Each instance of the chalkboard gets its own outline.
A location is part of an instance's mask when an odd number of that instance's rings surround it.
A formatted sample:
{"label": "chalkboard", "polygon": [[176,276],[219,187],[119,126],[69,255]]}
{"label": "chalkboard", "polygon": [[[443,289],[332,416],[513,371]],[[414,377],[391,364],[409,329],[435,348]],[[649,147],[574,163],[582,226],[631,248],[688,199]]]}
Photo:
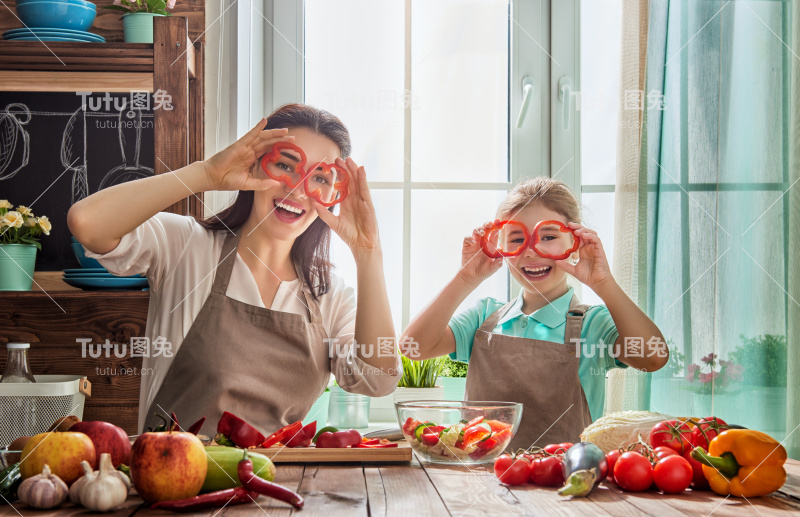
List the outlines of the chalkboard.
{"label": "chalkboard", "polygon": [[[71,237],[66,222],[67,209],[75,202],[110,185],[154,175],[153,99],[150,93],[26,92],[0,92],[0,199],[7,199],[14,205],[29,206],[36,216],[48,215],[53,227],[50,236],[41,236],[42,251],[37,254],[36,271],[50,271],[80,267],[71,248]],[[118,210],[126,210],[123,204]],[[101,227],[104,221],[96,221]]]}

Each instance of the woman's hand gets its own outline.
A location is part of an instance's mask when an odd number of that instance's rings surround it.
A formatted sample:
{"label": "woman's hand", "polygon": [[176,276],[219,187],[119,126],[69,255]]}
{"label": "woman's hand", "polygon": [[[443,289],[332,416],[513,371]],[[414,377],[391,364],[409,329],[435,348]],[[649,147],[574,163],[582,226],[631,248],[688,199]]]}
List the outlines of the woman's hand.
{"label": "woman's hand", "polygon": [[275,184],[263,174],[257,174],[258,161],[274,144],[284,141],[294,141],[294,136],[287,136],[288,129],[284,128],[262,131],[268,121],[263,117],[256,126],[238,140],[204,162],[207,178],[208,190],[263,190]]}
{"label": "woman's hand", "polygon": [[586,228],[577,223],[568,223],[569,227],[575,231],[575,235],[581,240],[578,250],[579,262],[575,266],[567,260],[559,260],[555,261],[556,266],[570,274],[584,284],[596,291],[598,287],[613,278],[600,238],[595,231]]}
{"label": "woman's hand", "polygon": [[336,166],[345,170],[349,177],[348,193],[344,200],[339,204],[340,209],[339,216],[335,215],[322,205],[312,199],[312,205],[320,217],[350,248],[356,258],[363,253],[369,253],[380,250],[380,245],[377,218],[368,186],[364,167],[359,167],[351,157],[345,161],[338,157],[335,162]]}
{"label": "woman's hand", "polygon": [[481,239],[488,230],[495,224],[491,222],[486,222],[483,226],[474,229],[471,235],[464,238],[462,249],[462,265],[457,275],[470,284],[476,285],[481,283],[496,272],[502,267],[503,262],[503,258],[492,258],[485,254],[480,244]]}

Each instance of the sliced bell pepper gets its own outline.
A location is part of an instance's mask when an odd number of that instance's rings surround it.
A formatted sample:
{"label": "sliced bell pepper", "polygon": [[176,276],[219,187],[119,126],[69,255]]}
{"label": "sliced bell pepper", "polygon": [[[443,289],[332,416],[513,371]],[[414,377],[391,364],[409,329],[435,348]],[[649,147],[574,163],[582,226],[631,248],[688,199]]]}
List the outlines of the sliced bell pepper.
{"label": "sliced bell pepper", "polygon": [[297,421],[284,427],[273,433],[261,443],[261,447],[268,448],[285,440],[287,440],[302,430],[302,421]]}
{"label": "sliced bell pepper", "polygon": [[483,440],[492,434],[490,426],[486,424],[479,423],[479,424],[466,428],[464,433],[463,442],[465,448],[476,442]]}
{"label": "sliced bell pepper", "polygon": [[398,444],[395,442],[391,443],[385,444],[375,444],[373,445],[359,444],[352,447],[356,448],[391,448],[398,447]]}
{"label": "sliced bell pepper", "polygon": [[300,447],[306,447],[310,446],[315,435],[317,422],[315,421],[303,427],[300,431],[289,437],[285,441],[281,440],[286,446],[291,448]]}
{"label": "sliced bell pepper", "polygon": [[470,459],[476,460],[481,458],[498,445],[498,441],[493,437],[489,437],[488,439],[478,442],[476,449],[470,454]]}
{"label": "sliced bell pepper", "polygon": [[732,495],[736,497],[754,497],[766,495],[780,489],[786,480],[786,472],[783,466],[787,458],[787,453],[783,446],[767,434],[754,430],[730,429],[721,433],[710,442],[708,454],[699,447],[693,449],[692,456],[703,465],[703,472],[712,490],[721,495]]}
{"label": "sliced bell pepper", "polygon": [[224,412],[221,417],[217,427],[217,434],[214,439],[218,444],[229,446],[231,445],[243,448],[255,447],[262,443],[265,438],[258,430],[240,418],[228,412]]}
{"label": "sliced bell pepper", "polygon": [[510,429],[505,429],[498,432],[491,437],[496,440],[498,444],[502,444],[506,443],[511,440],[512,434]]}
{"label": "sliced bell pepper", "polygon": [[484,423],[488,424],[491,428],[493,432],[498,433],[506,429],[511,429],[512,425],[496,420],[485,420]]}
{"label": "sliced bell pepper", "polygon": [[421,423],[421,422],[410,417],[408,417],[406,421],[403,425],[402,430],[404,434],[413,436],[415,430]]}

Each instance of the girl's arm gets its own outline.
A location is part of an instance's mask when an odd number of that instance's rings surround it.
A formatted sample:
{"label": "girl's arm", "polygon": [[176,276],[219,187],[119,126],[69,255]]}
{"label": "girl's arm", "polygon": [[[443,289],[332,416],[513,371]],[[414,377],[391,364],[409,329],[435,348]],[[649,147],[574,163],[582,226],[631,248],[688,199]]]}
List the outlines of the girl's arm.
{"label": "girl's arm", "polygon": [[462,248],[462,266],[455,276],[424,310],[413,319],[403,333],[400,344],[401,352],[409,358],[418,360],[436,357],[455,352],[456,344],[454,335],[449,326],[449,322],[458,307],[475,288],[502,267],[503,258],[493,259],[484,254],[479,243],[484,230],[493,224],[487,222],[483,227],[473,230],[472,236],[465,237]]}
{"label": "girl's arm", "polygon": [[626,294],[613,278],[598,234],[576,223],[568,223],[582,241],[578,250],[580,260],[576,266],[564,260],[556,261],[556,265],[592,289],[604,302],[620,335],[614,345],[614,354],[620,361],[632,367],[649,372],[659,370],[668,362],[668,350],[661,332],[655,324]]}
{"label": "girl's arm", "polygon": [[262,131],[267,119],[262,119],[255,127],[236,142],[208,160],[192,163],[173,172],[116,185],[100,191],[72,205],[68,213],[67,221],[71,232],[86,248],[95,253],[104,254],[116,248],[123,236],[129,233],[162,210],[189,195],[208,190],[257,190],[269,187],[269,181],[250,176],[250,171],[260,157],[276,142],[294,139],[286,136],[287,129],[277,129]]}
{"label": "girl's arm", "polygon": [[[396,337],[385,281],[382,251],[380,243],[376,215],[367,183],[365,170],[349,158],[345,161],[337,158],[336,165],[348,171],[349,179],[349,193],[340,205],[340,215],[335,215],[322,205],[312,200],[313,205],[319,216],[351,249],[357,266],[357,300],[355,332],[356,353],[361,360],[374,367],[382,369],[390,373],[397,368]],[[381,344],[387,345],[386,340],[390,340],[391,355],[378,352]],[[371,349],[362,345],[372,345],[373,354],[364,355],[364,351]]]}

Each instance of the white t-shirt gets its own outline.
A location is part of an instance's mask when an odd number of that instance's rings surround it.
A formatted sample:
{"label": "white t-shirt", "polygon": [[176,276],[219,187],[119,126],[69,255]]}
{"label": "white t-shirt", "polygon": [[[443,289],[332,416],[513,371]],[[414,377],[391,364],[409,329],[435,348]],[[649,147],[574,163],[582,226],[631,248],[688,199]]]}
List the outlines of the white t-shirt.
{"label": "white t-shirt", "polygon": [[[140,433],[148,409],[153,401],[181,344],[210,293],[227,231],[210,231],[202,227],[191,217],[161,212],[122,238],[115,249],[103,255],[86,250],[86,256],[96,258],[110,273],[121,276],[136,274],[147,275],[150,287],[149,308],[145,334],[151,341],[149,357],[144,357],[140,393],[139,420]],[[323,325],[329,338],[338,338],[337,344],[350,346],[349,354],[335,354],[331,362],[332,372],[340,386],[348,391],[373,396],[384,396],[393,391],[402,373],[402,367],[399,358],[394,372],[384,373],[367,365],[356,356],[353,348],[356,312],[356,297],[353,289],[345,286],[341,278],[332,274],[330,291],[318,298]],[[264,307],[256,282],[249,268],[237,251],[226,296],[251,305]],[[271,310],[299,314],[308,319],[300,279],[282,282],[272,303]],[[156,352],[152,344],[160,335],[171,345],[172,358]]]}

